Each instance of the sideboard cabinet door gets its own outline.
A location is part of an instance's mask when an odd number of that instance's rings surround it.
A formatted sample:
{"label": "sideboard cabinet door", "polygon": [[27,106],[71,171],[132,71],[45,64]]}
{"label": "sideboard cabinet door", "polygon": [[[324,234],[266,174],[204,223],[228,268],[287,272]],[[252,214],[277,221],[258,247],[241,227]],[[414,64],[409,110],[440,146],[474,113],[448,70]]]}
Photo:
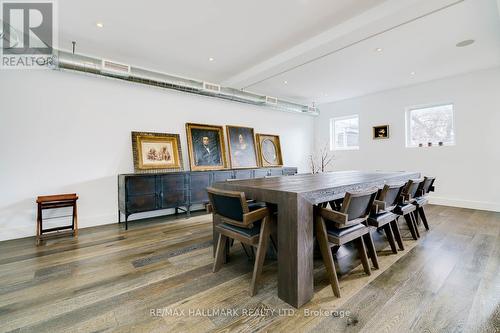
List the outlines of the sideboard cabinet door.
{"label": "sideboard cabinet door", "polygon": [[270,171],[270,176],[282,176],[283,174],[283,169],[281,168],[271,168]]}
{"label": "sideboard cabinet door", "polygon": [[234,172],[232,171],[215,171],[212,173],[212,177],[211,184],[219,182],[223,182],[229,179],[234,179]]}
{"label": "sideboard cabinet door", "polygon": [[253,178],[253,170],[249,169],[244,169],[246,170],[236,170],[234,171],[235,179],[249,179]]}
{"label": "sideboard cabinet door", "polygon": [[186,175],[183,173],[174,173],[158,176],[159,185],[160,209],[169,208],[182,206],[186,205],[187,201],[186,188]]}
{"label": "sideboard cabinet door", "polygon": [[206,188],[210,186],[210,172],[192,172],[190,175],[190,204],[208,203],[208,196]]}
{"label": "sideboard cabinet door", "polygon": [[146,175],[142,176],[135,176],[127,177],[127,184],[126,186],[128,193],[126,194],[131,195],[154,194],[156,191],[156,177],[151,175]]}
{"label": "sideboard cabinet door", "polygon": [[263,178],[269,175],[269,169],[266,169],[263,168],[259,169],[255,169],[254,174],[254,178]]}
{"label": "sideboard cabinet door", "polygon": [[127,200],[127,215],[133,213],[153,210],[157,209],[157,205],[156,184],[155,176],[147,175],[142,176],[134,176],[126,178]]}

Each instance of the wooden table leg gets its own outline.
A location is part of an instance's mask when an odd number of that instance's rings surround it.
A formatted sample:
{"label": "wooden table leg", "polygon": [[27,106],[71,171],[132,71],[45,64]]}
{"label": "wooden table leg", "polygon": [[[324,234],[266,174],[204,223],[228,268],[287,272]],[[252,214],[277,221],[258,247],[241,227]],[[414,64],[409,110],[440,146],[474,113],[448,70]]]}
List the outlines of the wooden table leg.
{"label": "wooden table leg", "polygon": [[278,296],[284,301],[297,308],[308,302],[313,295],[313,205],[299,195],[292,193],[280,193],[281,197],[278,204]]}

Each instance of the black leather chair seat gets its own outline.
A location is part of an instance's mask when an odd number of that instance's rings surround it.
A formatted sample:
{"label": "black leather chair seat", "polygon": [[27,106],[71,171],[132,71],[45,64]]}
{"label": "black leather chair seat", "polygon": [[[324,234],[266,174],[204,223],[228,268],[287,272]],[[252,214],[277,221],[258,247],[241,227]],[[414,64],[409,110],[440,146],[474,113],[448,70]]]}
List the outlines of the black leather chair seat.
{"label": "black leather chair seat", "polygon": [[262,208],[264,208],[266,207],[266,203],[264,202],[249,202],[248,205],[249,210],[252,211]]}
{"label": "black leather chair seat", "polygon": [[217,226],[220,227],[230,231],[235,232],[248,237],[252,237],[259,234],[260,230],[261,223],[260,221],[255,223],[254,224],[253,228],[247,229],[248,228],[239,227],[226,223],[222,223]]}
{"label": "black leather chair seat", "polygon": [[405,215],[412,212],[416,210],[416,206],[411,203],[407,203],[409,204],[405,204],[397,205],[393,211],[393,213],[400,215]]}
{"label": "black leather chair seat", "polygon": [[335,237],[341,237],[346,235],[350,233],[361,229],[366,228],[366,226],[360,223],[350,227],[344,228],[336,228],[332,226],[327,226],[327,233]]}
{"label": "black leather chair seat", "polygon": [[371,214],[369,218],[368,219],[368,223],[371,225],[377,226],[377,227],[393,221],[396,219],[397,215],[391,212],[382,211],[376,214]]}
{"label": "black leather chair seat", "polygon": [[428,199],[425,197],[417,197],[416,199],[415,197],[413,204],[417,205],[418,206],[423,206],[427,204],[428,203]]}

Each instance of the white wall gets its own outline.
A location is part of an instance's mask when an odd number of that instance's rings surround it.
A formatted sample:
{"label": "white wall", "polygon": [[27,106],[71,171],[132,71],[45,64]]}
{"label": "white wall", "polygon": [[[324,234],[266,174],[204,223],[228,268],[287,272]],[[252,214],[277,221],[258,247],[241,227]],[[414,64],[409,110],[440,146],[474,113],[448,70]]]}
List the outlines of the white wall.
{"label": "white wall", "polygon": [[185,122],[191,122],[221,125],[240,125],[253,127],[256,133],[274,133],[280,135],[285,166],[298,166],[300,171],[307,171],[308,166],[307,159],[312,147],[314,119],[308,116],[285,113],[243,104],[108,79],[67,72],[47,71],[0,71],[0,240],[23,237],[33,235],[35,230],[35,199],[37,195],[74,192],[79,194],[79,227],[117,222],[117,174],[133,172],[133,165],[131,145],[131,130],[180,133],[185,169],[189,171],[185,129]]}
{"label": "white wall", "polygon": [[[328,104],[320,106],[321,116],[315,119],[316,140],[326,143],[329,139],[329,119],[333,117],[354,114],[359,114],[360,128],[360,151],[335,151],[333,170],[357,169],[368,170],[407,170],[418,171],[425,175],[432,175],[437,177],[433,202],[446,205],[500,211],[500,67],[459,76]],[[455,112],[456,147],[405,148],[405,109],[410,106],[443,103],[454,102]],[[372,140],[372,126],[390,124],[390,140]]]}

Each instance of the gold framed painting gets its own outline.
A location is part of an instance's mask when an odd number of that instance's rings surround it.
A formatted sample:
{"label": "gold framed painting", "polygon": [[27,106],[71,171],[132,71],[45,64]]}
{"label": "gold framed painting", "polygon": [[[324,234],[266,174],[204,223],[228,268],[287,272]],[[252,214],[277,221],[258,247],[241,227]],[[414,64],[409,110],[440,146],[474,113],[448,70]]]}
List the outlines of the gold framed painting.
{"label": "gold framed painting", "polygon": [[258,161],[255,141],[254,130],[253,128],[238,126],[234,126],[226,125],[226,132],[228,140],[229,159],[231,168],[237,169],[250,168],[258,168]]}
{"label": "gold framed painting", "polygon": [[222,126],[187,123],[186,127],[190,165],[191,171],[196,171],[217,170],[226,169],[227,167],[224,133]]}
{"label": "gold framed painting", "polygon": [[142,132],[132,132],[132,142],[134,165],[135,172],[143,172],[148,173],[175,171],[179,171],[183,169],[182,156],[180,142],[180,136],[177,134],[162,133]]}
{"label": "gold framed painting", "polygon": [[256,135],[260,166],[265,167],[279,167],[283,166],[283,162],[279,135],[261,134]]}
{"label": "gold framed painting", "polygon": [[373,129],[373,139],[388,139],[389,137],[389,125],[381,125],[379,126],[374,126]]}

